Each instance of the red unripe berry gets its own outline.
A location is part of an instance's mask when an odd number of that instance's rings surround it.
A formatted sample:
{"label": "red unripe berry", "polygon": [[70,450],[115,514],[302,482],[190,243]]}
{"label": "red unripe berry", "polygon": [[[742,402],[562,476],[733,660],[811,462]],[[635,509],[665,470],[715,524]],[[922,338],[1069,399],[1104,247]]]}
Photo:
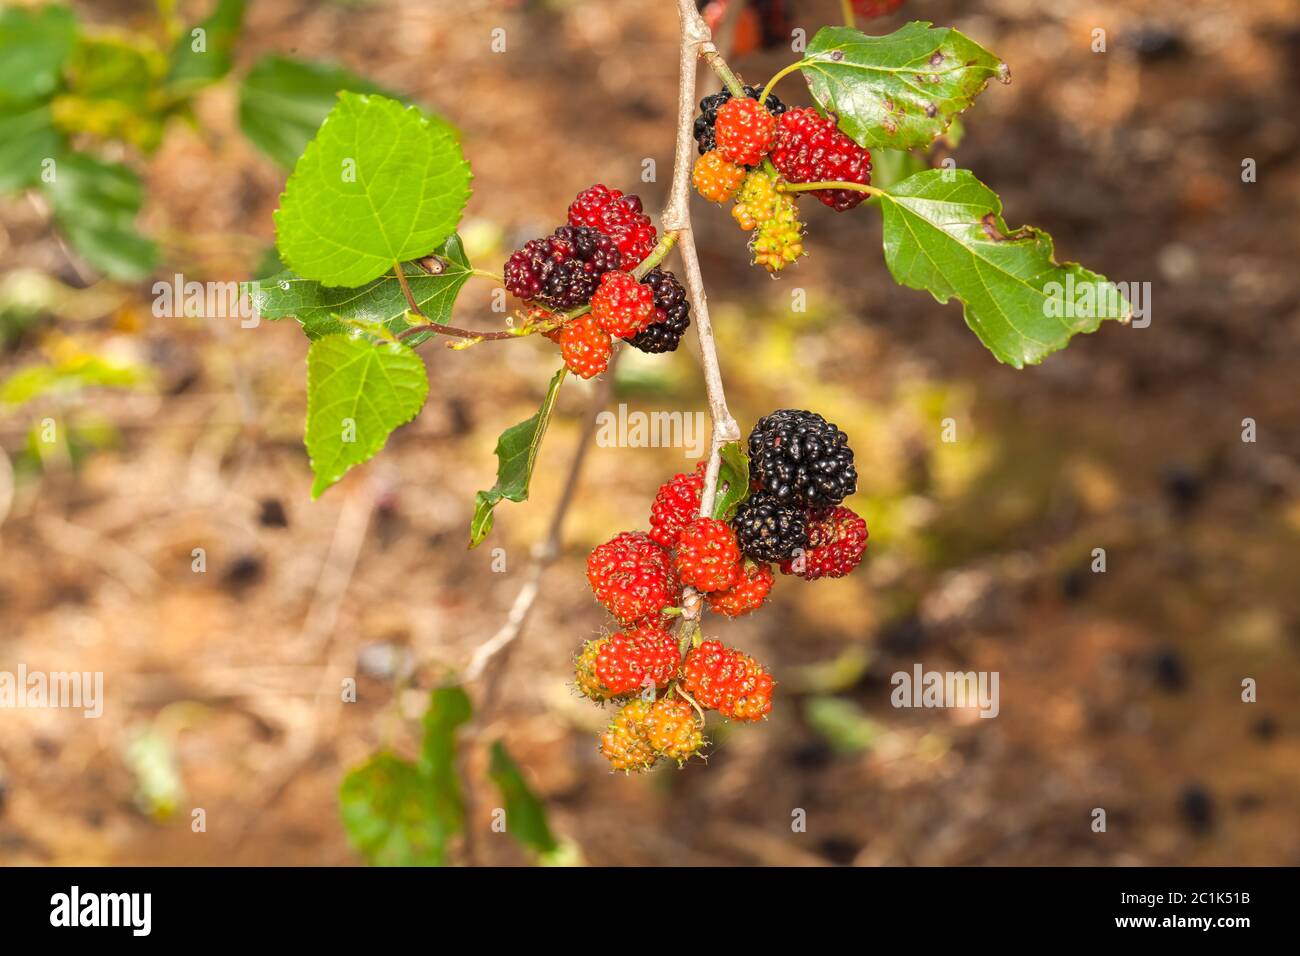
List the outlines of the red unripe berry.
{"label": "red unripe berry", "polygon": [[744,166],[753,166],[759,163],[772,147],[777,127],[777,120],[767,108],[754,99],[747,97],[734,97],[719,107],[715,130],[717,147],[728,161]]}
{"label": "red unripe berry", "polygon": [[727,523],[713,518],[701,517],[695,519],[681,531],[676,548],[676,567],[681,584],[691,586],[702,592],[720,591],[730,587],[739,572],[742,555],[733,531]]}
{"label": "red unripe berry", "polygon": [[771,711],[771,700],[775,683],[771,677],[754,659],[715,640],[707,640],[687,655],[683,671],[683,688],[703,707],[716,710],[729,718],[744,721],[757,721]]}
{"label": "red unripe berry", "polygon": [[694,472],[678,474],[660,487],[655,497],[650,516],[650,537],[665,548],[674,549],[685,526],[698,517],[707,461],[701,461]]}
{"label": "red unripe berry", "polygon": [[654,290],[648,285],[641,284],[628,272],[615,271],[602,274],[600,284],[591,300],[591,312],[602,329],[611,336],[627,338],[635,335],[651,323],[655,315]]}
{"label": "red unripe berry", "polygon": [[708,593],[707,598],[710,607],[715,613],[734,618],[748,613],[761,607],[774,584],[774,574],[769,564],[746,562],[730,588],[723,591]]}
{"label": "red unripe berry", "polygon": [[569,207],[568,218],[569,225],[590,227],[612,238],[622,257],[620,269],[631,271],[651,252],[657,241],[657,233],[648,216],[644,214],[640,197],[630,194],[624,195],[622,191],[598,183],[580,193]]}
{"label": "red unripe berry", "polygon": [[593,550],[587,561],[587,575],[595,596],[622,624],[632,625],[650,618],[651,623],[659,622],[663,609],[677,605],[682,593],[670,555],[643,532],[625,532]]}
{"label": "red unripe berry", "polygon": [[808,512],[809,546],[800,557],[780,563],[783,574],[794,574],[811,581],[826,577],[837,578],[849,574],[861,561],[867,545],[868,531],[865,521],[849,508],[840,506],[833,508]]}
{"label": "red unripe berry", "polygon": [[[823,117],[813,108],[801,108],[785,112],[778,120],[775,141],[771,153],[772,162],[785,179],[794,183],[833,181],[870,184],[870,153],[839,130],[831,119]],[[869,197],[867,193],[848,189],[818,189],[811,194],[838,212],[851,209]]]}
{"label": "red unripe berry", "polygon": [[612,353],[612,341],[610,335],[601,328],[597,320],[588,313],[570,321],[563,326],[559,338],[563,360],[570,371],[584,379],[588,379],[606,370]]}

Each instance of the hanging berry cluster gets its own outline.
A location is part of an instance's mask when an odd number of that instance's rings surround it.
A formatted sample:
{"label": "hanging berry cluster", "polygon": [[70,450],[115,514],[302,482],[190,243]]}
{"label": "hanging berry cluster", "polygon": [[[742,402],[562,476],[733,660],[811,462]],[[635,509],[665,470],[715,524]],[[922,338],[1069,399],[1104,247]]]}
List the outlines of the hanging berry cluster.
{"label": "hanging berry cluster", "polygon": [[567,225],[558,227],[550,236],[531,240],[510,256],[504,267],[505,287],[512,295],[531,303],[526,320],[558,345],[568,369],[586,380],[606,370],[617,338],[648,354],[675,351],[691,320],[685,290],[673,274],[656,266],[638,277],[636,271],[656,247],[657,234],[638,197],[598,183],[579,194],[569,207]]}
{"label": "hanging berry cluster", "polygon": [[673,618],[680,615],[686,587],[701,593],[710,611],[732,619],[762,607],[775,582],[772,562],[785,574],[811,579],[845,576],[861,562],[868,536],[865,522],[841,503],[858,485],[853,455],[843,431],[813,412],[783,408],[761,419],[748,437],[749,490],[729,521],[700,515],[706,463],[661,485],[650,509],[649,531],[625,531],[593,550],[587,561],[587,577],[596,597],[622,629],[584,644],[576,659],[576,685],[583,694],[597,702],[628,698],[601,739],[601,751],[617,771],[649,770],[662,756],[683,763],[704,746],[703,710],[713,710],[734,721],[758,721],[770,712],[775,681],[756,660],[713,639],[705,640],[696,622],[683,623],[677,636],[670,629]]}
{"label": "hanging berry cluster", "polygon": [[[754,262],[774,274],[803,256],[803,225],[798,216],[795,193],[784,191],[785,184],[842,183],[870,185],[870,153],[838,129],[835,122],[810,108],[789,109],[776,97],[747,86],[744,97],[734,97],[726,90],[702,99],[693,131],[701,154],[692,171],[692,183],[703,198],[718,204],[734,200],[732,215],[741,229],[754,234],[749,242]],[[829,187],[807,191],[837,212],[852,209],[868,197],[864,191]]]}

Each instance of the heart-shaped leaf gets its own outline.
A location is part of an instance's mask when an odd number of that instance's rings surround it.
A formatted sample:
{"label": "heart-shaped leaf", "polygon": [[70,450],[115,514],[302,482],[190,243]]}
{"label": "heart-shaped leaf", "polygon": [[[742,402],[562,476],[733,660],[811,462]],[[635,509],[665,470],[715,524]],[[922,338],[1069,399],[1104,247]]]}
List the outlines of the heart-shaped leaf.
{"label": "heart-shaped leaf", "polygon": [[469,196],[471,174],[458,143],[444,124],[432,122],[417,110],[382,96],[344,92],[298,161],[288,181],[276,214],[277,246],[284,262],[298,275],[331,286],[359,287],[392,269],[395,263],[424,257],[448,239],[456,227]]}

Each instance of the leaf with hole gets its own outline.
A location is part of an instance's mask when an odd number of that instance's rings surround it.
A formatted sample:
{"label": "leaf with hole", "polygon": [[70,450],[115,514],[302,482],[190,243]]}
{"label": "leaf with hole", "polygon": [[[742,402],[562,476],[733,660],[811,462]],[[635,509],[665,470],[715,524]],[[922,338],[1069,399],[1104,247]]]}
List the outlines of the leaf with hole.
{"label": "leaf with hole", "polygon": [[458,143],[443,124],[432,122],[417,110],[385,97],[344,92],[298,161],[287,183],[275,216],[278,249],[283,260],[297,275],[331,286],[358,287],[391,270],[395,262],[417,259],[429,254],[452,235],[469,197],[471,173]]}
{"label": "leaf with hole", "polygon": [[475,503],[475,509],[470,528],[470,548],[478,546],[491,531],[494,523],[494,510],[503,498],[518,503],[527,499],[536,458],[553,412],[567,369],[562,367],[553,377],[539,411],[529,418],[505,430],[500,436],[495,450],[498,460],[497,481],[491,489],[477,492]]}
{"label": "leaf with hole", "polygon": [[882,196],[885,260],[896,281],[910,288],[930,291],[941,304],[955,297],[963,304],[966,322],[998,360],[1018,368],[1040,362],[1047,355],[1066,346],[1073,335],[1095,331],[1105,319],[1127,321],[1131,309],[1115,284],[1075,263],[1056,264],[1051,236],[1031,226],[1012,230],[1004,223],[1000,198],[968,171],[935,169],[913,175]]}
{"label": "leaf with hole", "polygon": [[997,57],[953,28],[934,28],[930,23],[917,20],[886,36],[869,36],[849,27],[824,27],[812,38],[800,67],[820,108],[838,118],[838,127],[864,147],[910,148],[926,146],[946,130],[954,118],[968,107],[993,77],[1008,83],[1008,69]]}
{"label": "leaf with hole", "polygon": [[414,418],[427,398],[428,380],[423,361],[415,351],[393,343],[374,344],[367,337],[337,334],[317,339],[308,350],[307,418],[305,442],[315,477],[311,493],[315,499],[344,475],[350,468],[371,458],[385,443],[391,431]]}

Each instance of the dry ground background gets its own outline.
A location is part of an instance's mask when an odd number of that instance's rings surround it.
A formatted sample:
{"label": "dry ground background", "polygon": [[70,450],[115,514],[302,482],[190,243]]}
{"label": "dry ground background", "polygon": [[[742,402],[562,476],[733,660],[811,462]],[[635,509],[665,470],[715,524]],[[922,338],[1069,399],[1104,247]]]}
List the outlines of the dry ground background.
{"label": "dry ground background", "polygon": [[[750,268],[728,215],[696,201],[696,222],[733,408],[745,427],[776,406],[816,407],[852,435],[863,479],[853,503],[873,529],[868,564],[855,577],[814,586],[783,578],[764,614],[715,629],[769,664],[781,683],[772,719],[721,733],[708,763],[632,779],[609,774],[592,741],[604,717],[568,688],[570,652],[605,623],[581,571],[585,552],[645,511],[659,481],[690,466],[679,450],[593,448],[563,555],[473,743],[503,737],[548,805],[554,827],[595,864],[1300,864],[1300,442],[1296,96],[1300,93],[1300,10],[1289,0],[909,1],[904,14],[958,26],[1008,61],[1014,81],[979,98],[956,157],[1004,196],[1008,221],[1049,229],[1062,257],[1155,289],[1150,328],[1108,327],[1023,373],[998,365],[963,325],[958,307],[894,286],[881,262],[879,216],[867,207],[842,216],[805,201],[811,255],[777,282]],[[0,668],[104,670],[109,703],[99,721],[56,710],[0,713],[0,863],[353,864],[335,804],[341,776],[385,741],[409,750],[425,689],[455,674],[504,617],[556,496],[590,387],[567,383],[529,504],[502,506],[492,544],[506,548],[507,572],[491,573],[489,549],[463,549],[474,490],[491,483],[495,435],[534,410],[554,362],[550,344],[531,340],[453,353],[425,346],[433,386],[427,408],[377,459],[312,504],[302,438],[305,342],[296,326],[152,319],[148,283],[121,291],[98,285],[0,352],[0,374],[25,366],[66,338],[152,364],[158,387],[148,394],[86,393],[57,413],[108,428],[109,444],[71,468],[21,475],[0,531]],[[576,191],[597,180],[639,192],[655,211],[667,183],[638,184],[643,157],[669,169],[675,87],[675,15],[665,2],[491,3],[253,1],[237,60],[245,66],[269,51],[336,60],[440,112],[460,127],[476,179],[467,233],[481,265],[495,270],[516,241],[551,229]],[[144,168],[150,192],[142,227],[167,239],[168,267],[193,279],[246,277],[269,241],[282,173],[238,135],[229,82],[203,95],[201,133],[176,125]],[[890,708],[888,675],[911,666],[1000,672],[1001,716]],[[635,409],[704,409],[693,339],[672,357],[624,362],[615,399]],[[11,199],[0,205],[2,269],[37,268],[82,287],[39,209]],[[129,747],[143,733],[173,758],[185,792],[170,823],[139,812]],[[494,797],[483,785],[481,750],[471,746],[478,861],[523,863],[523,853],[485,828]],[[145,24],[152,3],[77,3],[93,24]],[[14,461],[43,410],[0,411],[0,444]],[[475,279],[460,300],[457,325],[486,320],[490,285]],[[789,60],[778,51],[735,62],[751,83]],[[835,3],[801,2],[797,21],[810,30],[837,17]],[[361,673],[359,704],[334,703],[339,675]],[[508,29],[508,53],[488,52],[494,26]],[[807,289],[809,312],[790,313],[791,287]],[[1259,681],[1259,703],[1239,701],[1244,676]],[[1090,52],[1092,28],[1107,29],[1110,53]],[[1088,571],[1091,548],[1107,549],[1107,573]],[[206,809],[207,833],[190,832],[189,808]],[[1108,809],[1108,832],[1090,831],[1091,808]],[[1242,158],[1258,160],[1259,182],[1241,183]],[[191,573],[192,548],[207,549],[208,573]],[[1240,442],[1243,417],[1258,421],[1258,443]],[[797,79],[780,87],[786,101],[808,102]],[[939,441],[941,419],[957,421],[958,442]],[[791,833],[791,809],[807,810],[807,833]],[[392,670],[408,659],[415,669],[403,689]]]}

